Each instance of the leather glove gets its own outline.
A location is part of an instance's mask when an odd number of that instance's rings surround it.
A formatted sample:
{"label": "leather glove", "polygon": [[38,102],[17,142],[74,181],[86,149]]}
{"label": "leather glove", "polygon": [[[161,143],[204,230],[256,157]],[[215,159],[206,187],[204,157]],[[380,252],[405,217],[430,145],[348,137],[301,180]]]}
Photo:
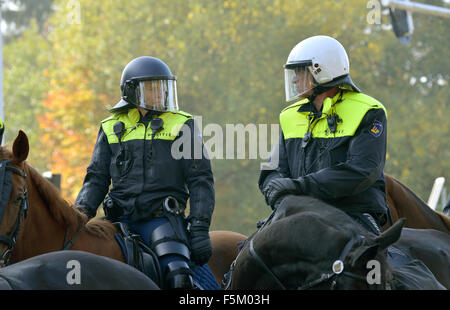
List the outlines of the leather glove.
{"label": "leather glove", "polygon": [[196,219],[192,219],[190,228],[191,250],[191,259],[195,264],[200,265],[206,264],[209,260],[212,254],[212,248],[210,239],[209,234],[209,222],[203,221]]}
{"label": "leather glove", "polygon": [[266,200],[266,203],[274,209],[279,202],[281,202],[281,197],[282,199],[285,195],[294,194],[302,194],[301,190],[294,181],[293,179],[289,178],[277,178],[272,180],[264,187],[263,192],[264,196]]}

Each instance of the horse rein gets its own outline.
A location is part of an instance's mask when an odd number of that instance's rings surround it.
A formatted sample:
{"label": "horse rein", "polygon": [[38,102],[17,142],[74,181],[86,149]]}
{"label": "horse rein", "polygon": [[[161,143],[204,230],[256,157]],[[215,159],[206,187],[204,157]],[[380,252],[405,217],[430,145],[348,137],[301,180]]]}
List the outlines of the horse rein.
{"label": "horse rein", "polygon": [[[0,243],[6,244],[9,247],[0,255],[0,267],[6,266],[10,264],[10,260],[11,254],[13,249],[16,244],[17,238],[20,228],[22,219],[26,218],[27,214],[28,206],[28,198],[26,186],[23,186],[22,194],[18,200],[16,200],[20,202],[19,209],[20,207],[19,214],[13,228],[8,235],[0,235]],[[7,162],[5,168],[7,170],[11,171],[25,179],[28,178],[24,170],[15,167],[10,164],[10,162]]]}
{"label": "horse rein", "polygon": [[[344,262],[347,256],[355,243],[359,242],[363,238],[359,237],[354,237],[348,241],[340,255],[339,259],[335,261],[332,265],[332,273],[324,273],[318,278],[298,287],[297,286],[297,290],[306,290],[314,287],[326,281],[332,280],[330,286],[331,291],[336,288],[337,281],[340,275],[349,277],[366,282],[367,281],[365,277],[348,271],[344,271]],[[257,261],[275,281],[281,289],[286,290],[286,288],[280,280],[264,262],[262,258],[258,255],[254,248],[253,241],[253,237],[250,241],[249,248],[250,255]]]}
{"label": "horse rein", "polygon": [[[18,200],[20,203],[20,209],[19,214],[14,225],[14,227],[8,235],[4,235],[0,234],[0,243],[6,244],[8,247],[0,256],[0,268],[6,266],[10,264],[10,258],[17,241],[17,237],[19,233],[21,224],[23,218],[26,218],[28,209],[28,197],[26,185],[24,185],[20,199]],[[82,231],[82,229],[75,233],[73,237],[68,241],[69,229],[67,227],[63,243],[63,247],[62,250],[70,249]],[[5,168],[7,170],[11,171],[16,174],[20,176],[26,180],[27,176],[24,170],[12,166],[10,162],[7,162]]]}

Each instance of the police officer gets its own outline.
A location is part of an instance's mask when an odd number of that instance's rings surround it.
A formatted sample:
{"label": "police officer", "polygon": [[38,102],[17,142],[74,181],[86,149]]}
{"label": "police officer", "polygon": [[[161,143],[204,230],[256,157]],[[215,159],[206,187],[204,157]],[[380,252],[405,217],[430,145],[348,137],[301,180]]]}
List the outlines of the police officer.
{"label": "police officer", "polygon": [[[164,62],[154,57],[145,56],[134,59],[125,66],[120,83],[122,98],[110,111],[113,115],[102,121],[93,153],[82,188],[75,202],[90,218],[95,216],[97,208],[110,190],[104,202],[104,209],[109,218],[128,223],[130,228],[141,235],[144,241],[154,248],[165,276],[165,288],[193,288],[192,273],[190,269],[190,260],[199,266],[207,263],[212,253],[209,230],[215,199],[211,166],[205,152],[200,155],[175,159],[173,155],[172,145],[185,134],[189,132],[190,149],[203,149],[203,141],[191,115],[178,109],[176,79]],[[190,210],[189,217],[185,218],[184,213],[188,199],[190,199]]]}
{"label": "police officer", "polygon": [[274,150],[271,169],[261,170],[259,186],[268,204],[275,209],[285,195],[292,194],[313,196],[339,208],[346,212],[371,232],[379,234],[387,213],[384,172],[386,145],[386,111],[383,105],[375,99],[360,92],[351,79],[348,56],[343,46],[336,39],[326,36],[313,36],[300,42],[292,49],[285,65],[285,85],[286,101],[292,103],[280,113],[281,133],[278,146]]}

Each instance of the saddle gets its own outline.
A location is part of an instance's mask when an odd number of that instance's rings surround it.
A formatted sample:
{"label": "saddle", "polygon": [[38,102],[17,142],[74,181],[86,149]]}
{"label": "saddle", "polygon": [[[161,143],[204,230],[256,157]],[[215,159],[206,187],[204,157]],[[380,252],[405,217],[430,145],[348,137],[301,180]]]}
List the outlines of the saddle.
{"label": "saddle", "polygon": [[163,283],[163,279],[161,270],[157,256],[152,249],[145,244],[140,235],[134,234],[128,229],[128,225],[121,222],[116,222],[112,224],[117,228],[118,232],[114,236],[121,247],[127,264],[137,269],[142,272],[150,278],[160,287]]}

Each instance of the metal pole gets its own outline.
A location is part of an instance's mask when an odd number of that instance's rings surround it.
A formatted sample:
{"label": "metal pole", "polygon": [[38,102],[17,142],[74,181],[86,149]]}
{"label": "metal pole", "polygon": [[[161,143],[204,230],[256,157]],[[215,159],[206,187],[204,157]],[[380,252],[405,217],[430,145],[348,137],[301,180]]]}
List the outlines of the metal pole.
{"label": "metal pole", "polygon": [[450,18],[450,9],[429,5],[415,2],[396,0],[382,0],[382,4],[389,7],[394,8],[405,10],[416,13],[422,13],[428,15],[433,15],[443,17]]}
{"label": "metal pole", "polygon": [[445,183],[445,178],[443,177],[440,177],[436,178],[431,191],[427,204],[434,210],[435,210],[440,198],[441,198],[441,193]]}

